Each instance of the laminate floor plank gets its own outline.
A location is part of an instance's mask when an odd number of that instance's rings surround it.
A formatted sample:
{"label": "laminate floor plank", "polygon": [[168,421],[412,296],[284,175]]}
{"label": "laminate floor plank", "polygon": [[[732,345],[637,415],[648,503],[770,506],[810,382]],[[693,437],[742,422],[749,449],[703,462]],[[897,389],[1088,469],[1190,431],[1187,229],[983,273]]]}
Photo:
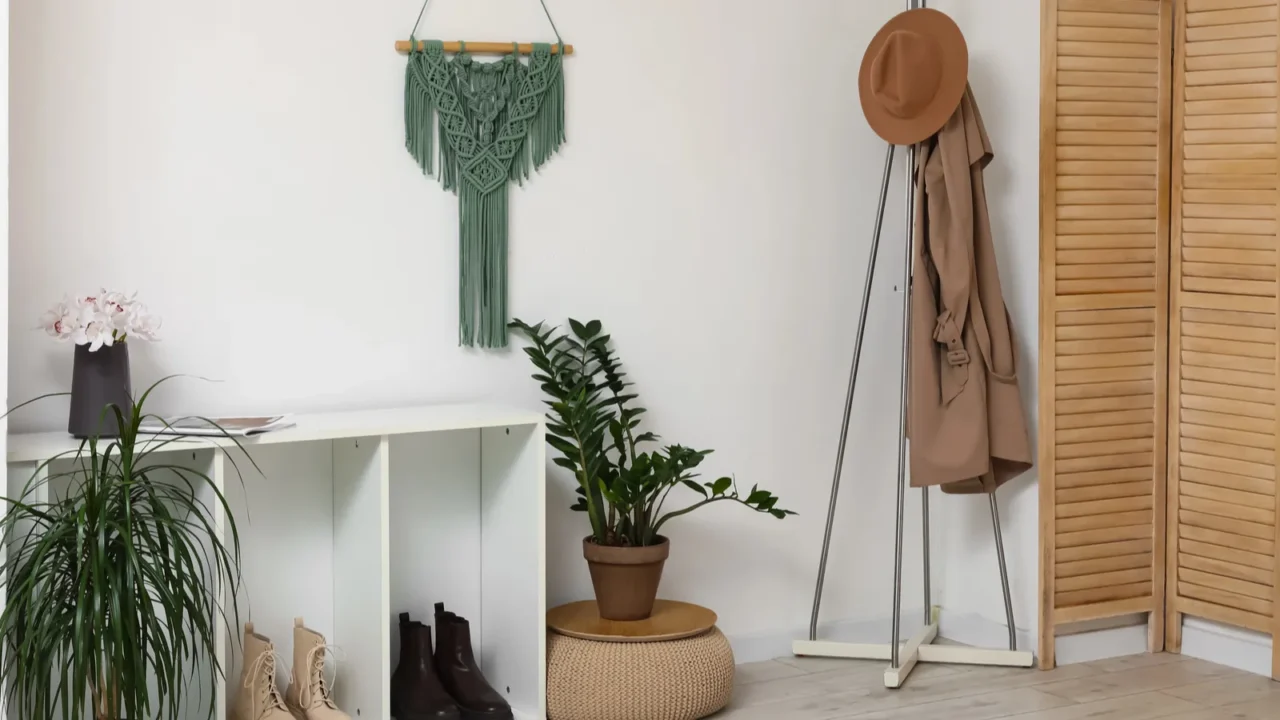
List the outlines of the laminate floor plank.
{"label": "laminate floor plank", "polygon": [[1127,656],[1063,666],[1050,671],[929,664],[918,665],[904,687],[894,691],[882,687],[885,662],[791,657],[739,666],[733,699],[729,707],[713,716],[713,720],[897,720],[932,718],[952,720],[1190,720],[1275,720],[1280,717],[1280,686],[1267,678],[1180,655],[1159,654]]}
{"label": "laminate floor plank", "polygon": [[1116,672],[1109,672],[1102,675],[1041,685],[1040,690],[1080,703],[1084,703],[1147,692],[1163,690],[1223,677],[1235,676],[1239,671],[1190,658],[1185,658],[1179,662]]}
{"label": "laminate floor plank", "polygon": [[1030,688],[1019,688],[998,693],[969,696],[866,713],[858,712],[847,715],[839,716],[840,720],[916,720],[923,718],[934,718],[950,720],[991,720],[1072,705],[1071,701]]}
{"label": "laminate floor plank", "polygon": [[1218,707],[1267,700],[1276,705],[1276,709],[1280,712],[1280,685],[1265,677],[1251,675],[1227,677],[1164,690],[1166,694],[1193,702],[1203,707]]}
{"label": "laminate floor plank", "polygon": [[1135,695],[1123,696],[1100,701],[1071,705],[1050,710],[1045,710],[1012,716],[1010,720],[1149,720],[1162,719],[1177,713],[1202,710],[1203,706],[1190,701],[1159,692],[1149,692]]}
{"label": "laminate floor plank", "polygon": [[1280,714],[1280,709],[1276,705],[1274,700],[1267,699],[1239,704],[1227,705],[1168,716],[1169,720],[1275,720]]}

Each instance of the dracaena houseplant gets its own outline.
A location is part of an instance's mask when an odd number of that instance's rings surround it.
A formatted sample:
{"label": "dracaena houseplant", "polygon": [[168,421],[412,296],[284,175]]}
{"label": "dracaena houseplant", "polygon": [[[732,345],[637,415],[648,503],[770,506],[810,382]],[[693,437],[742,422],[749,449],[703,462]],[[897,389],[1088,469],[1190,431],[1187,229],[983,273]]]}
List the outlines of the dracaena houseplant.
{"label": "dracaena houseplant", "polygon": [[[144,404],[155,384],[127,407],[107,406],[101,412],[114,415],[120,429],[119,438],[88,437],[74,450],[42,463],[16,498],[4,498],[9,510],[0,519],[0,535],[10,539],[4,586],[7,602],[0,616],[0,672],[11,711],[28,720],[179,717],[181,707],[213,719],[216,705],[212,695],[199,709],[184,701],[196,680],[211,688],[224,671],[218,660],[217,623],[229,624],[215,589],[224,588],[234,596],[240,582],[239,532],[220,485],[203,471],[171,462],[175,436],[153,437],[139,433],[143,421],[159,419],[145,413]],[[225,516],[225,533],[217,532],[216,509]]]}
{"label": "dracaena houseplant", "polygon": [[[532,345],[523,349],[539,372],[533,375],[547,396],[548,442],[560,455],[553,462],[575,474],[578,498],[572,509],[588,514],[594,543],[606,546],[643,547],[659,543],[664,526],[670,521],[714,502],[733,502],[783,520],[794,513],[777,507],[778,497],[755,486],[743,495],[732,476],[701,483],[695,471],[712,452],[678,445],[658,446],[659,436],[640,429],[644,408],[637,406],[638,395],[632,392],[614,348],[599,319],[584,323],[569,319],[570,333],[516,320],[510,326],[525,335]],[[677,509],[667,508],[668,495],[679,487],[694,494],[693,502]]]}

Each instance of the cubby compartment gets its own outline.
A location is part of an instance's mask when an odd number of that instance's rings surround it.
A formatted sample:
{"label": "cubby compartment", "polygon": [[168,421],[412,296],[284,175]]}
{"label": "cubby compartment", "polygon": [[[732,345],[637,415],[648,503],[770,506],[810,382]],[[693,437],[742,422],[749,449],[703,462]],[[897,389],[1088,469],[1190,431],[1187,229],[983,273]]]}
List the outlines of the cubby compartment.
{"label": "cubby compartment", "polygon": [[532,425],[397,436],[390,438],[390,583],[392,644],[388,656],[393,668],[399,656],[398,612],[409,612],[414,619],[433,625],[433,603],[440,602],[469,621],[474,652],[489,683],[510,702],[518,718],[541,718],[544,679],[545,623],[543,539],[544,498],[542,488],[523,479],[540,472],[543,462],[542,443]]}
{"label": "cubby compartment", "polygon": [[[193,465],[222,485],[241,540],[241,585],[234,597],[223,593],[229,622],[240,616],[223,643],[221,662],[228,675],[216,688],[193,687],[183,718],[200,718],[211,695],[220,704],[216,717],[225,718],[240,687],[243,622],[250,621],[276,645],[280,690],[287,686],[295,616],[323,635],[335,650],[327,661],[336,669],[335,699],[353,719],[390,718],[390,679],[399,655],[398,614],[404,611],[431,625],[433,604],[439,602],[470,620],[474,652],[488,681],[509,700],[518,719],[545,719],[545,655],[544,430],[540,416],[528,412],[476,407],[436,407],[296,417],[297,427],[243,441],[249,457],[229,441],[185,440],[169,445],[163,461]],[[10,437],[9,492],[16,492],[42,460],[77,447],[76,442],[59,433]],[[231,540],[219,510],[220,531]]]}
{"label": "cubby compartment", "polygon": [[243,622],[253,621],[256,632],[271,639],[281,663],[278,672],[282,692],[287,684],[287,669],[291,664],[293,618],[303,617],[308,627],[320,632],[337,652],[327,661],[336,667],[338,695],[353,717],[387,717],[379,689],[382,679],[378,653],[386,583],[381,578],[382,511],[379,504],[383,443],[380,436],[249,446],[252,463],[235,449],[224,460],[225,491],[242,541],[241,585],[234,599],[241,624],[228,639],[226,657],[230,658],[226,707],[233,705],[243,664],[255,659],[242,657]]}

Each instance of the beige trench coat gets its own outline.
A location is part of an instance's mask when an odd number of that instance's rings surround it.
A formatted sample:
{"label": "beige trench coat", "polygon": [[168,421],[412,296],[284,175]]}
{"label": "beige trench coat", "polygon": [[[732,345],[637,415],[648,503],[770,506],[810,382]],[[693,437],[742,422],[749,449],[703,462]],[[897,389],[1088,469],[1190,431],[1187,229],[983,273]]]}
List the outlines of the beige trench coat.
{"label": "beige trench coat", "polygon": [[967,91],[958,109],[938,135],[921,146],[917,178],[916,243],[912,292],[909,422],[912,486],[942,485],[944,491],[963,493],[989,492],[1030,468],[1033,456],[1016,376],[1015,340],[1001,291],[982,174],[993,155],[972,91]]}

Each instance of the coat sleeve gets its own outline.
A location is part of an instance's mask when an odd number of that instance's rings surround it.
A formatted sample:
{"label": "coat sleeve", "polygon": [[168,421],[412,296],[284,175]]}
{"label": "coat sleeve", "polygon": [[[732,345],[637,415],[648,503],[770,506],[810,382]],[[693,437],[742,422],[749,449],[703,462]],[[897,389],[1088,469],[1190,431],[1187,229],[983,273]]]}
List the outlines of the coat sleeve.
{"label": "coat sleeve", "polygon": [[939,284],[939,305],[932,339],[943,346],[945,361],[940,367],[942,400],[947,403],[963,390],[967,381],[970,356],[964,345],[963,332],[970,310],[969,305],[973,287],[973,215],[970,158],[963,103],[937,136],[937,146],[924,170],[929,217],[926,250],[937,273]]}

